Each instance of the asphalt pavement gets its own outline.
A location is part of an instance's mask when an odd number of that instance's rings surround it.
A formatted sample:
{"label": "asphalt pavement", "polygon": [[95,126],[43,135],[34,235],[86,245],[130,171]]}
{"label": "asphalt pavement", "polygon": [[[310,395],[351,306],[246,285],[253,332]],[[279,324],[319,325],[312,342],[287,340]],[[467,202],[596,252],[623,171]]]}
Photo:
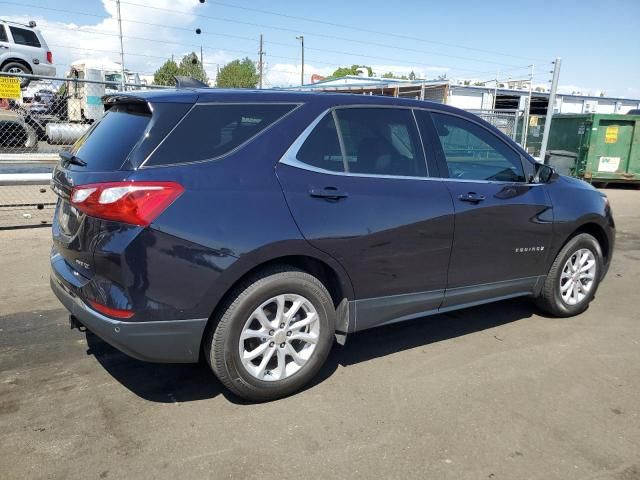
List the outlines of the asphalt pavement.
{"label": "asphalt pavement", "polygon": [[421,319],[352,335],[344,347],[335,346],[328,362],[316,382],[300,394],[265,404],[246,404],[225,391],[206,366],[149,364],[128,358],[94,336],[69,330],[66,312],[50,292],[48,282],[49,227],[0,231],[0,479],[184,478],[282,479],[413,478],[422,479],[589,479],[640,480],[640,190],[609,189],[618,229],[617,246],[612,266],[591,307],[583,315],[567,319],[545,318],[524,298]]}

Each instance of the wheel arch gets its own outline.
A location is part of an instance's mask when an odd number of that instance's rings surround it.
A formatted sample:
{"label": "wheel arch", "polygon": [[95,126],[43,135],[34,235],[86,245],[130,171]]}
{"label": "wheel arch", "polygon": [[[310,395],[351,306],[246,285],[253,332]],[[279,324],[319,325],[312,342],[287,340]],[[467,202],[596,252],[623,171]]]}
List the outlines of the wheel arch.
{"label": "wheel arch", "polygon": [[5,65],[9,63],[19,63],[23,65],[27,68],[30,73],[33,73],[33,70],[31,66],[28,61],[22,58],[18,57],[12,57],[5,59],[0,65],[0,69],[4,68]]}
{"label": "wheel arch", "polygon": [[581,233],[585,233],[594,237],[600,246],[603,256],[604,263],[608,264],[611,254],[611,243],[604,228],[596,222],[587,222],[575,229],[569,236],[564,243],[561,248],[570,240]]}
{"label": "wheel arch", "polygon": [[262,260],[255,262],[251,262],[252,267],[246,267],[249,261],[241,258],[237,263],[232,281],[226,283],[222,293],[218,294],[202,336],[200,351],[202,355],[205,340],[210,330],[215,327],[215,319],[219,317],[221,311],[228,302],[229,298],[235,287],[249,277],[261,271],[277,265],[287,265],[301,270],[314,276],[322,282],[330,293],[338,314],[347,317],[337,319],[337,326],[344,322],[348,322],[349,309],[342,306],[354,298],[354,289],[346,272],[338,262],[320,252],[316,253],[307,251],[303,252],[297,252],[287,255],[260,256]]}

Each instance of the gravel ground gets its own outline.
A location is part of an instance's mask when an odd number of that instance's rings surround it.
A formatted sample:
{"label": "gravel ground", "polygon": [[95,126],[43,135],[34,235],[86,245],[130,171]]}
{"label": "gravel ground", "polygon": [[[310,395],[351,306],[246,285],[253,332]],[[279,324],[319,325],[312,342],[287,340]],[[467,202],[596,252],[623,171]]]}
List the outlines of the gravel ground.
{"label": "gravel ground", "polygon": [[287,399],[259,405],[244,404],[225,391],[203,365],[155,365],[132,360],[91,335],[68,330],[66,313],[48,290],[49,228],[0,231],[0,460],[0,478],[285,478],[592,479],[640,480],[640,312],[640,191],[608,189],[618,226],[617,250],[610,271],[590,309],[578,317],[561,320],[542,317],[527,300],[515,300],[422,319],[351,336],[345,347],[335,346],[325,369],[312,387]]}

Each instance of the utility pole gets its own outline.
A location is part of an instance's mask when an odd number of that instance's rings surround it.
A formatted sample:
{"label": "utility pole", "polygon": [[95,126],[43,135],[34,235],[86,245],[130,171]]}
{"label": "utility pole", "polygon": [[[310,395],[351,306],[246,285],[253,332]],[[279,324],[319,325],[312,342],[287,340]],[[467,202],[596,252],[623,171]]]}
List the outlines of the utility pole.
{"label": "utility pole", "polygon": [[260,36],[259,49],[259,59],[258,63],[259,77],[259,89],[263,89],[263,67],[264,69],[263,57],[265,52],[263,50],[263,35],[261,32]]}
{"label": "utility pole", "polygon": [[204,80],[205,74],[203,59],[203,48],[201,44],[200,49],[200,58],[201,72]]}
{"label": "utility pole", "polygon": [[524,117],[523,122],[523,127],[521,141],[522,148],[526,150],[528,130],[530,113],[532,96],[532,87],[534,71],[534,66],[533,64],[529,66],[531,67],[529,78],[529,89],[526,108]]}
{"label": "utility pole", "polygon": [[497,94],[499,78],[499,71],[497,71],[496,74],[495,82],[495,86],[493,100],[493,110],[497,109],[496,108]]}
{"label": "utility pole", "polygon": [[122,27],[122,23],[120,5],[120,0],[116,0],[117,10],[117,18],[119,29],[120,50],[121,62],[121,90],[124,91],[126,90],[125,83],[125,76],[124,57],[123,40]]}
{"label": "utility pole", "polygon": [[545,157],[553,113],[560,71],[561,63],[561,58],[556,58],[554,62],[553,76],[552,78],[551,87],[544,128],[543,133],[543,137],[540,152],[540,161],[545,164]]}
{"label": "utility pole", "polygon": [[305,36],[301,35],[296,37],[296,39],[300,40],[301,44],[301,86],[305,85],[304,84],[304,37]]}

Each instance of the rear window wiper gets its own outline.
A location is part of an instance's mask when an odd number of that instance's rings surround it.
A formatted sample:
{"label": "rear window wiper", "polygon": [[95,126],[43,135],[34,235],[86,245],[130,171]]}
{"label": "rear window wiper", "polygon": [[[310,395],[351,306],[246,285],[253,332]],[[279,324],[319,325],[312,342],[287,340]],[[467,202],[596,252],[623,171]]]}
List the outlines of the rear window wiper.
{"label": "rear window wiper", "polygon": [[83,166],[83,167],[87,165],[86,161],[83,160],[68,151],[62,151],[58,153],[61,159],[62,159],[63,163],[70,164],[78,165],[79,166]]}

